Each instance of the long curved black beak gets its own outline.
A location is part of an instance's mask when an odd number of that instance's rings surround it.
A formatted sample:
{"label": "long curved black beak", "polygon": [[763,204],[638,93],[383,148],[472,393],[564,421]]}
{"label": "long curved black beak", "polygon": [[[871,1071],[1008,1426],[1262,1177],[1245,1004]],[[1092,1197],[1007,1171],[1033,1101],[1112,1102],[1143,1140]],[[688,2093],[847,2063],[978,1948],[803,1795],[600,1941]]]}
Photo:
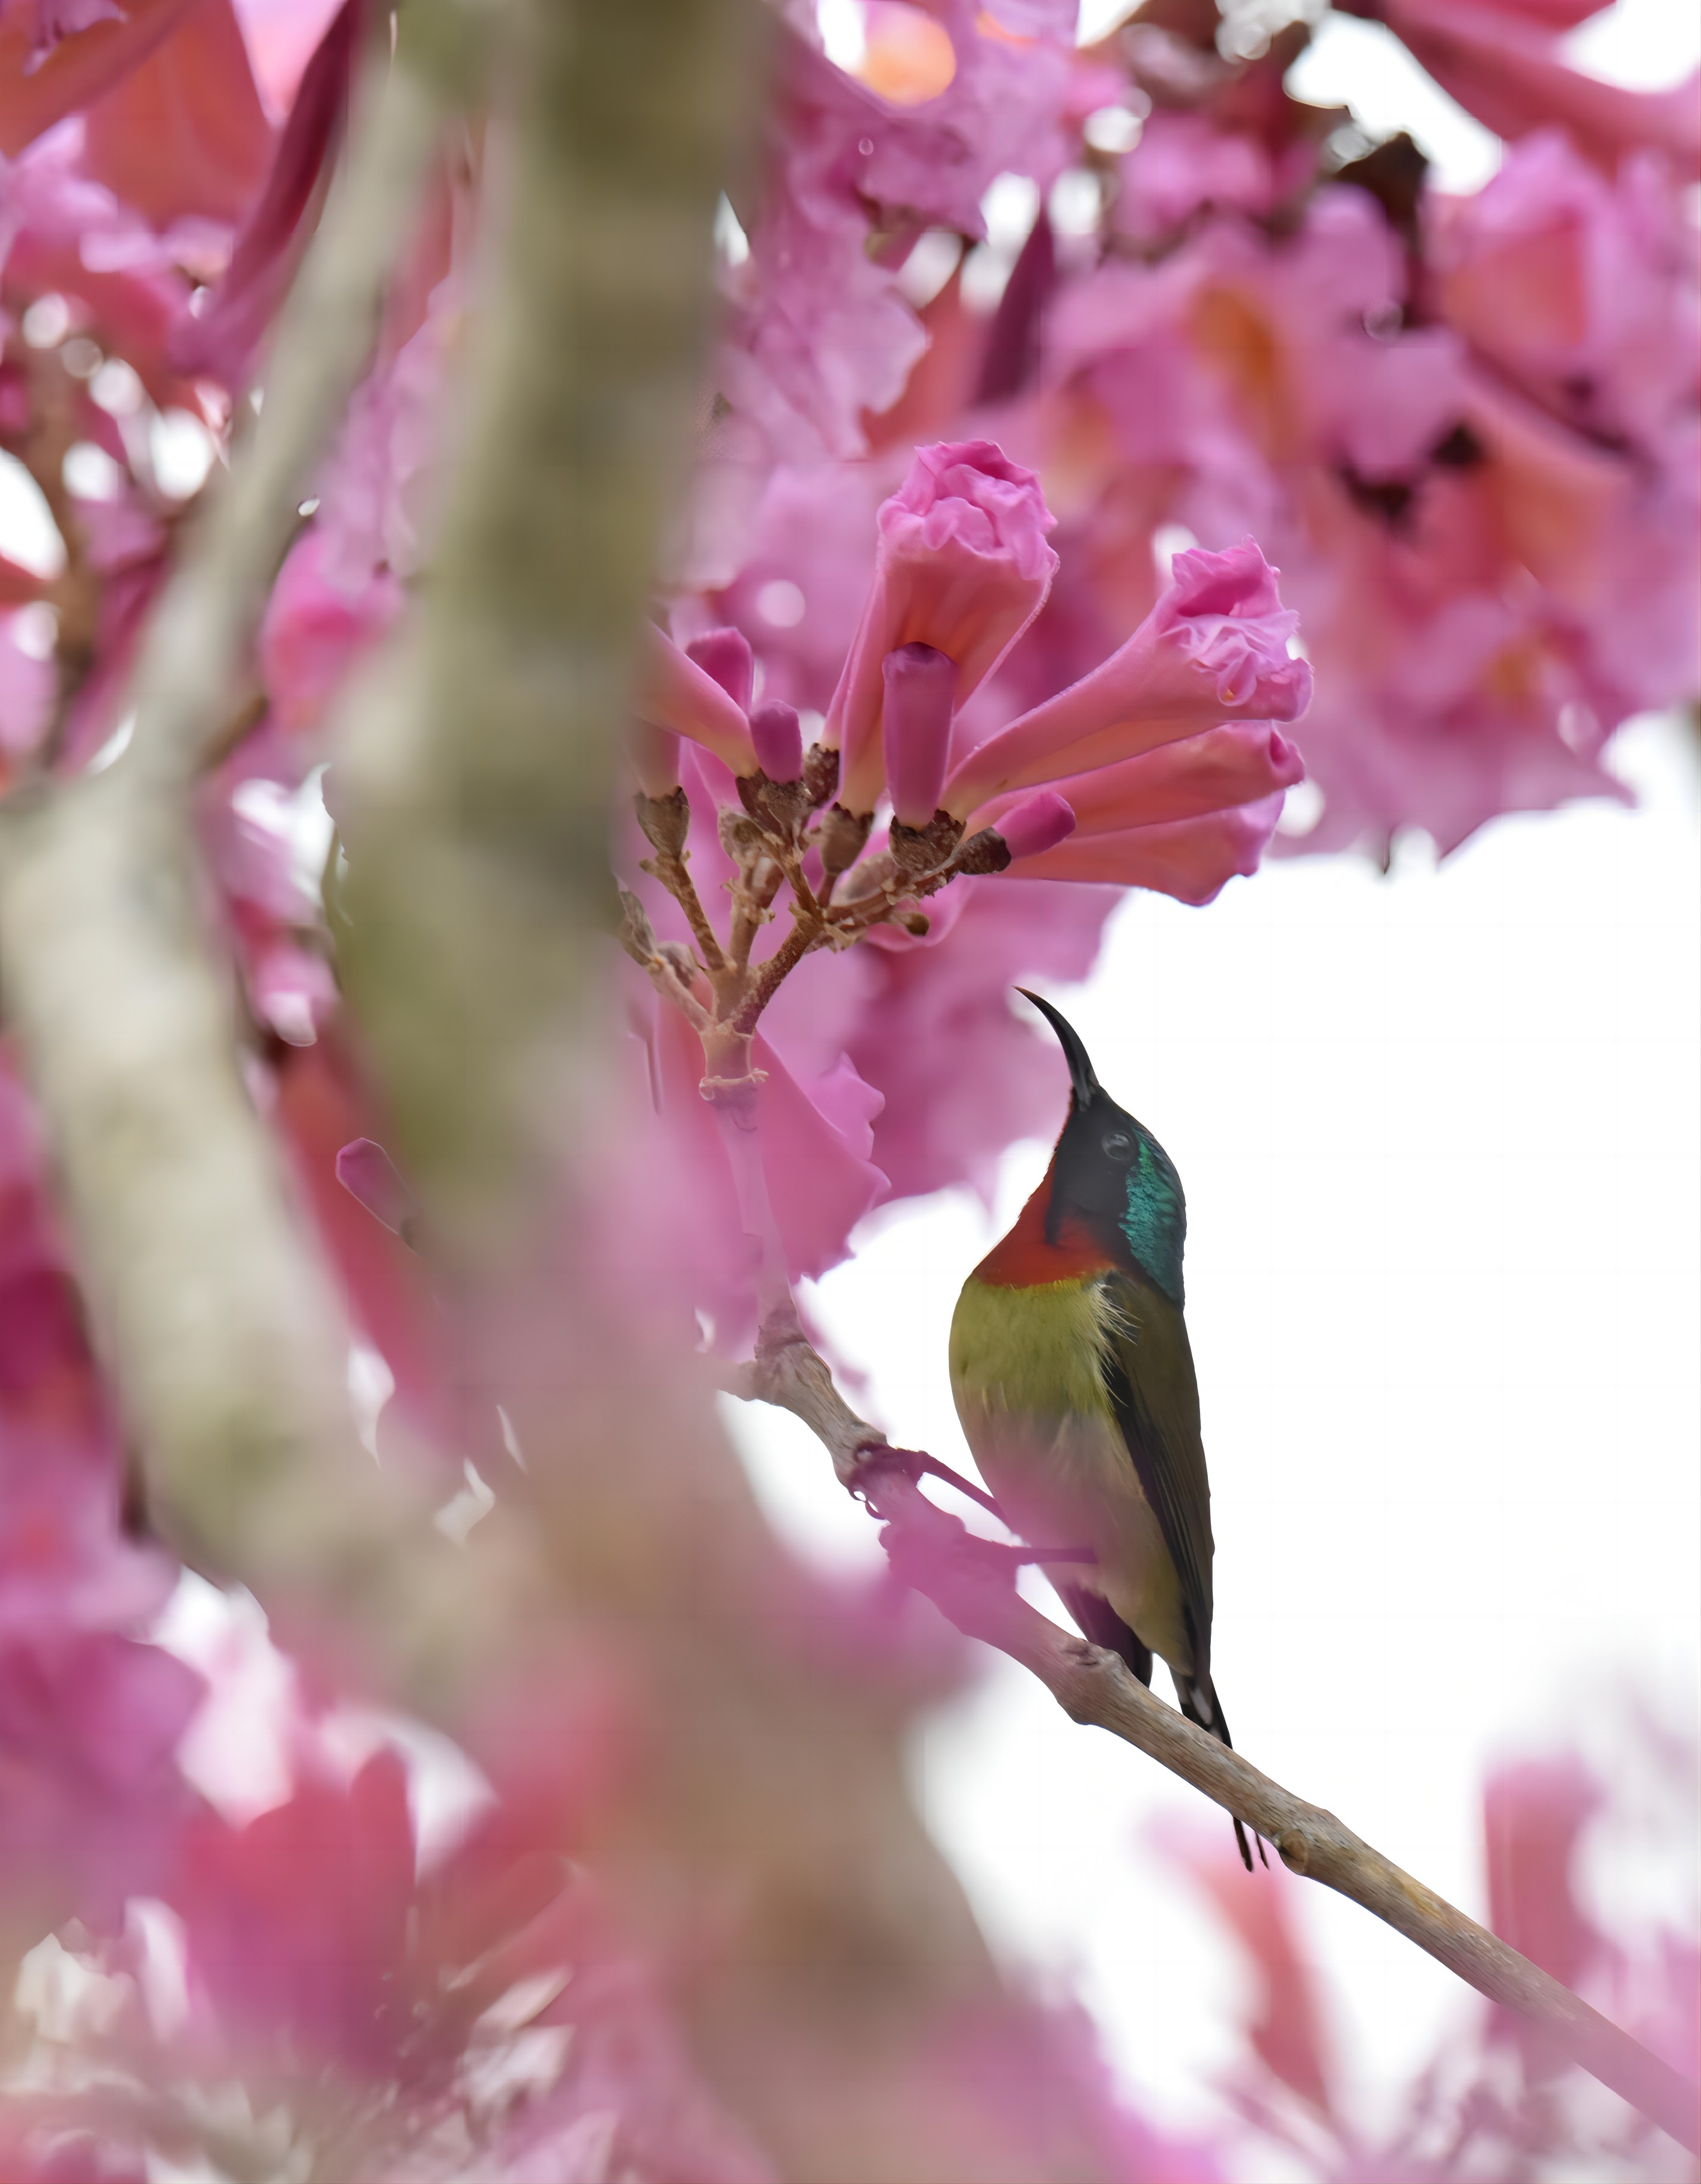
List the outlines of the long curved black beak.
{"label": "long curved black beak", "polygon": [[1069,1069],[1074,1106],[1084,1110],[1101,1089],[1079,1035],[1057,1010],[1036,994],[1024,989],[1015,989],[1038,1008],[1052,1027],[1062,1049]]}

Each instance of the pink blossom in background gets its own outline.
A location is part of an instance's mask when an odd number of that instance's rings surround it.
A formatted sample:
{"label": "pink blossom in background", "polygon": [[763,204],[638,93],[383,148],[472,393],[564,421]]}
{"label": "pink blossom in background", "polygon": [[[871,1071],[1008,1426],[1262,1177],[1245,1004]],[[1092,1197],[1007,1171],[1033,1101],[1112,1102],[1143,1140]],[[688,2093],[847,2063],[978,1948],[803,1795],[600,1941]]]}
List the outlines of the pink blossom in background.
{"label": "pink blossom in background", "polygon": [[[1241,2175],[1274,2163],[1324,2184],[1465,2184],[1465,2179],[1511,2180],[1573,2171],[1633,2184],[1679,2184],[1693,2175],[1693,2160],[1638,2115],[1564,2065],[1528,2025],[1474,1999],[1464,2002],[1430,2058],[1391,2103],[1382,2086],[1370,2103],[1344,2066],[1334,2029],[1351,2024],[1351,1999],[1330,1992],[1308,1948],[1308,1890],[1272,1862],[1268,1886],[1248,1891],[1216,1841],[1186,1828],[1162,1830],[1154,1847],[1174,1861],[1207,1898],[1253,1977],[1240,2049],[1221,2081],[1234,2120],[1224,2134]],[[1627,1830],[1659,1777],[1667,1826],[1693,1832],[1697,1780],[1693,1743],[1661,1730],[1630,1701],[1613,1722],[1618,1784],[1574,1751],[1498,1763],[1482,1790],[1487,1918],[1493,1930],[1687,2070],[1693,2067],[1701,1959],[1695,1934],[1655,1925],[1603,1932],[1584,1907],[1580,1887],[1585,1836],[1592,1825]]]}
{"label": "pink blossom in background", "polygon": [[1601,81],[1568,65],[1560,51],[1559,31],[1598,11],[1594,6],[1550,9],[1520,4],[1518,0],[1338,0],[1347,11],[1384,20],[1447,92],[1497,133],[1514,140],[1555,122],[1564,126],[1588,155],[1610,171],[1625,153],[1646,146],[1658,148],[1686,179],[1701,174],[1701,112],[1698,112],[1696,81],[1659,93],[1635,92]]}
{"label": "pink blossom in background", "polygon": [[[174,352],[186,368],[212,370],[232,386],[244,380],[253,355],[282,300],[309,239],[346,121],[360,20],[357,0],[343,0],[291,85],[292,97],[263,188],[248,208],[222,278],[174,331]],[[275,92],[279,81],[294,76],[285,60],[283,77],[262,78],[262,89]],[[251,42],[257,36],[252,12],[247,25]],[[270,58],[270,44],[261,40],[261,58]]]}
{"label": "pink blossom in background", "polygon": [[1068,153],[1059,120],[1072,75],[1074,9],[1069,0],[1031,0],[984,9],[973,0],[949,0],[936,10],[890,7],[872,12],[863,82],[826,58],[812,8],[789,7],[779,36],[779,82],[763,170],[742,213],[749,256],[723,269],[727,312],[712,374],[722,415],[710,431],[698,507],[679,560],[682,580],[707,588],[726,584],[737,572],[756,502],[775,463],[856,456],[867,447],[867,421],[895,404],[927,343],[922,325],[897,285],[903,262],[929,225],[984,233],[979,200],[1002,171],[1032,176],[1043,187],[1056,176]]}
{"label": "pink blossom in background", "polygon": [[124,1519],[125,1457],[87,1343],[46,1186],[39,1133],[28,1099],[0,1059],[0,1929],[19,1952],[72,1914],[109,1931],[121,1921],[125,1897],[154,1888],[173,1855],[176,1831],[198,1802],[175,1767],[175,1749],[200,1699],[198,1678],[144,1638],[176,1580],[170,1557],[130,1535]]}
{"label": "pink blossom in background", "polygon": [[279,726],[296,733],[317,727],[353,664],[395,623],[404,604],[400,587],[387,568],[350,583],[332,572],[332,552],[326,533],[315,526],[304,532],[286,560],[270,599],[259,637],[260,671]]}

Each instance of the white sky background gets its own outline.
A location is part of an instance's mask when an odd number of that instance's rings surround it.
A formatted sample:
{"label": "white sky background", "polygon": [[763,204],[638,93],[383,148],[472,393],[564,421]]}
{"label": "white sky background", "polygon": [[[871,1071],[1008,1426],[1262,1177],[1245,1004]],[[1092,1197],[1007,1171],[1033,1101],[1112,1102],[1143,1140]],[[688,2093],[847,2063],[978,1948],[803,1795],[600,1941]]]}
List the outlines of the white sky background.
{"label": "white sky background", "polygon": [[[1641,801],[1497,821],[1438,870],[1423,843],[1405,849],[1389,878],[1351,858],[1273,863],[1202,911],[1140,895],[1120,913],[1092,981],[1061,1000],[1109,1085],[1177,1159],[1190,1197],[1189,1323],[1200,1373],[1219,1544],[1214,1666],[1238,1742],[1257,1763],[1469,1909],[1482,1912],[1479,1790],[1486,1761],[1581,1734],[1601,1747],[1632,1685],[1685,1724],[1693,1719],[1701,1603],[1697,1326],[1701,1323],[1701,745],[1679,720],[1651,718],[1620,733],[1614,763]],[[1216,1815],[1143,1758],[1072,1724],[1022,1670],[995,1661],[973,1693],[917,1739],[916,1775],[931,1823],[1007,1958],[1090,2005],[1113,2059],[1153,2112],[1178,2122],[1207,2118],[1244,1988],[1233,1951],[1141,1835],[1162,1815]],[[1014,1149],[992,1217],[964,1193],[873,1219],[856,1253],[810,1300],[840,1351],[870,1373],[865,1408],[899,1441],[968,1467],[945,1380],[946,1330],[959,1284],[1040,1177],[1046,1147]],[[1371,2111],[1473,2004],[1456,1981],[1355,1908],[1317,1890],[1306,1897],[1307,1937],[1350,2009],[1343,2054]],[[1349,103],[1377,130],[1411,127],[1449,187],[1475,187],[1497,164],[1497,147],[1374,25],[1331,17],[1293,86],[1317,103]],[[834,1486],[805,1429],[780,1413],[728,1403],[725,1408],[771,1516],[800,1549],[838,1568],[878,1564],[874,1527]],[[1701,15],[1687,0],[1624,0],[1573,39],[1581,65],[1638,86],[1668,84],[1696,65]],[[1585,1869],[1600,1903],[1688,1908],[1693,1874],[1660,1876],[1601,1841]]]}

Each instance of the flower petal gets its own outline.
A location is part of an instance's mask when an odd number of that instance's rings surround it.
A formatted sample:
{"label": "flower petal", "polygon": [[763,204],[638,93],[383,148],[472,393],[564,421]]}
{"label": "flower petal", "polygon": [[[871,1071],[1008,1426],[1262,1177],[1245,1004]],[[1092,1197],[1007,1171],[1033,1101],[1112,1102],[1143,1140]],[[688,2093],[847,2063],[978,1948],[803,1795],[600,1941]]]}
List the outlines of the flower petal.
{"label": "flower petal", "polygon": [[1061,878],[1141,887],[1196,906],[1210,902],[1230,878],[1255,872],[1280,816],[1283,798],[1280,793],[1237,809],[1215,812],[1202,817],[1093,835],[1077,833],[1046,853],[1012,863],[1005,877]]}
{"label": "flower petal", "polygon": [[683,653],[655,625],[645,623],[636,710],[641,721],[686,737],[710,749],[742,778],[758,771],[749,723],[742,708],[711,676]]}
{"label": "flower petal", "polygon": [[924,644],[948,655],[956,664],[959,705],[980,684],[1034,618],[1048,593],[1058,561],[1044,535],[1054,526],[1035,474],[1008,460],[993,443],[978,441],[919,448],[904,487],[880,506],[874,581],[828,714],[824,739],[843,751],[839,800],[854,811],[872,811],[883,783],[883,665],[890,652],[911,643]]}
{"label": "flower petal", "polygon": [[1141,625],[1118,651],[1072,687],[1038,706],[968,753],[946,784],[945,808],[962,817],[998,793],[1113,763],[1196,733],[1226,719],[1290,720],[1303,710],[1311,696],[1311,670],[1286,649],[1298,618],[1281,606],[1272,571],[1252,539],[1223,554],[1193,549],[1175,556],[1170,583]]}

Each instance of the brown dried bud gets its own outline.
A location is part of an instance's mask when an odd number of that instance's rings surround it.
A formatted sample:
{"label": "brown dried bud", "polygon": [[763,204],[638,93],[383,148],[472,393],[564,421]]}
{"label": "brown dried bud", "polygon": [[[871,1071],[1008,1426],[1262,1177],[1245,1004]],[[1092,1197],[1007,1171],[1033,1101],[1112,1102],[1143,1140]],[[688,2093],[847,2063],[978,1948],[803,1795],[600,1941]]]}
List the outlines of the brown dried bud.
{"label": "brown dried bud", "polygon": [[640,791],[634,797],[634,806],[639,827],[652,846],[662,855],[678,856],[683,850],[689,835],[690,816],[689,801],[683,788],[676,788],[666,795],[654,798]]}
{"label": "brown dried bud", "polygon": [[890,827],[889,839],[894,863],[901,873],[918,875],[937,870],[949,861],[962,834],[962,824],[943,810],[937,810],[925,827],[912,828],[895,819]]}
{"label": "brown dried bud", "polygon": [[917,912],[905,914],[897,921],[906,933],[917,939],[923,938],[930,929],[930,920],[926,915]]}
{"label": "brown dried bud", "polygon": [[990,874],[1004,871],[1012,861],[1009,848],[1000,833],[995,828],[984,828],[962,843],[954,860],[954,870],[963,874]]}
{"label": "brown dried bud", "polygon": [[804,762],[803,782],[810,809],[817,809],[835,794],[839,783],[840,760],[838,749],[817,743],[810,748]]}
{"label": "brown dried bud", "polygon": [[759,769],[754,775],[737,777],[737,789],[745,809],[757,823],[787,844],[793,843],[811,808],[804,784],[800,781],[776,782]]}
{"label": "brown dried bud", "polygon": [[835,802],[822,819],[818,841],[824,877],[829,881],[854,864],[866,844],[872,825],[873,814],[853,814]]}
{"label": "brown dried bud", "polygon": [[655,936],[642,901],[629,890],[621,887],[618,891],[622,914],[621,940],[627,953],[641,963],[647,964],[655,958],[656,952]]}

